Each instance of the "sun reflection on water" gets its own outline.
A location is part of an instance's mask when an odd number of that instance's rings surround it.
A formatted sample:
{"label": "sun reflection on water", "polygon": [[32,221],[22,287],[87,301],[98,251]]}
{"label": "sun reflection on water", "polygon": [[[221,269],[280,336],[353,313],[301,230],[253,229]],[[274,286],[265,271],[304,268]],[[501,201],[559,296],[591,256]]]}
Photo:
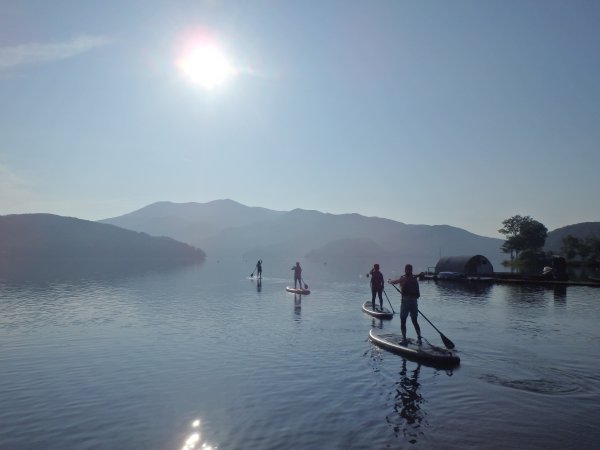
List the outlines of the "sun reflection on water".
{"label": "sun reflection on water", "polygon": [[217,448],[216,446],[212,446],[205,443],[201,443],[201,434],[199,429],[201,423],[199,419],[197,419],[192,422],[191,426],[193,431],[187,438],[181,450],[192,450],[197,449],[212,450],[216,450]]}

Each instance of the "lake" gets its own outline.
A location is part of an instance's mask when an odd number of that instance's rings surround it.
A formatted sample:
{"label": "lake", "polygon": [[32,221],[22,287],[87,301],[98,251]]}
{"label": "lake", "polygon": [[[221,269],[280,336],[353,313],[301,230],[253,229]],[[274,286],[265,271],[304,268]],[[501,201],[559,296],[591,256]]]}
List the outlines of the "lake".
{"label": "lake", "polygon": [[[480,449],[595,448],[600,440],[598,417],[600,410],[600,288],[571,287],[555,290],[539,286],[421,282],[420,310],[455,344],[462,364],[453,370],[441,370],[413,362],[375,347],[367,338],[372,327],[399,332],[399,318],[381,322],[361,312],[361,304],[371,296],[366,274],[373,264],[302,264],[311,295],[300,297],[284,291],[292,281],[292,261],[264,261],[262,283],[251,277],[254,261],[207,261],[202,265],[135,274],[53,275],[0,281],[0,449],[189,449],[207,447],[223,449],[474,448]],[[423,335],[434,344],[442,345],[439,333],[420,318]],[[395,310],[399,311],[399,296],[390,285],[385,290]],[[385,278],[399,276],[403,268],[381,266]],[[408,336],[416,335],[409,320]]]}

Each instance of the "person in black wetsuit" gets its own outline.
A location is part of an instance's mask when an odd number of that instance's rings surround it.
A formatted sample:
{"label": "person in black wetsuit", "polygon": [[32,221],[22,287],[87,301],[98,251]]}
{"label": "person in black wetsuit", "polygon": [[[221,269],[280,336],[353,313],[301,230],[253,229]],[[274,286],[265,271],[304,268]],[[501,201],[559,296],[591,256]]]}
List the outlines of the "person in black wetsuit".
{"label": "person in black wetsuit", "polygon": [[302,269],[299,262],[298,263],[297,261],[295,266],[290,269],[294,271],[294,288],[296,289],[297,284],[301,285],[300,286],[300,289],[302,289]]}
{"label": "person in black wetsuit", "polygon": [[257,276],[258,278],[262,278],[262,260],[258,260],[258,261],[256,264]]}
{"label": "person in black wetsuit", "polygon": [[375,264],[371,270],[367,275],[367,277],[371,276],[370,286],[371,284],[372,300],[372,310],[377,311],[375,302],[377,294],[379,296],[380,310],[383,310],[383,303],[382,294],[384,286],[384,279],[383,275],[380,271],[380,267],[379,264]]}

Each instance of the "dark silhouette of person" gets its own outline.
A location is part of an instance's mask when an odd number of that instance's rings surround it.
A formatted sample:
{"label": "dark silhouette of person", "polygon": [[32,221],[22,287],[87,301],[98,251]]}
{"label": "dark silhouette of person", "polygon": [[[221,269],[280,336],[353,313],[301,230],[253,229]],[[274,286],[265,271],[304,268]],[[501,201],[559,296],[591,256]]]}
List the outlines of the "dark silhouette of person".
{"label": "dark silhouette of person", "polygon": [[418,277],[413,275],[413,268],[411,264],[406,264],[405,269],[405,274],[398,279],[394,280],[389,280],[390,284],[400,284],[401,288],[401,306],[400,313],[402,340],[402,345],[406,344],[406,320],[409,313],[417,335],[417,340],[420,345],[421,339],[420,327],[418,323],[418,303],[417,301],[420,296]]}
{"label": "dark silhouette of person", "polygon": [[298,284],[300,285],[300,289],[302,289],[302,269],[299,262],[296,262],[295,266],[292,267],[291,270],[294,271],[294,287],[296,290]]}
{"label": "dark silhouette of person", "polygon": [[256,264],[257,276],[258,278],[262,278],[262,261],[260,258]]}
{"label": "dark silhouette of person", "polygon": [[384,286],[384,279],[383,275],[380,271],[380,267],[379,264],[375,264],[371,270],[367,275],[367,277],[371,276],[370,286],[371,284],[372,302],[372,308],[375,312],[376,308],[376,302],[375,304],[376,294],[379,298],[380,309],[383,310],[383,303],[382,294]]}

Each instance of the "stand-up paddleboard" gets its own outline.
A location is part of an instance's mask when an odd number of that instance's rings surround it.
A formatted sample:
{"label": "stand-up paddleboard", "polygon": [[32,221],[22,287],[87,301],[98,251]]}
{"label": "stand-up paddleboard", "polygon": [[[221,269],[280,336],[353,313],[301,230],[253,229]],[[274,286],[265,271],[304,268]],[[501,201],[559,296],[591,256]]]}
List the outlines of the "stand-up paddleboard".
{"label": "stand-up paddleboard", "polygon": [[362,306],[362,311],[370,315],[379,319],[386,320],[393,319],[393,313],[386,308],[381,309],[378,307],[376,307],[376,310],[373,310],[371,301],[366,301]]}
{"label": "stand-up paddleboard", "polygon": [[420,345],[414,339],[408,338],[405,344],[402,343],[402,336],[398,334],[384,332],[371,329],[369,333],[369,339],[376,345],[387,350],[405,357],[412,360],[435,366],[450,367],[459,365],[460,359],[455,352],[439,347],[433,345],[424,340]]}
{"label": "stand-up paddleboard", "polygon": [[310,290],[306,289],[298,288],[293,288],[289,286],[287,286],[286,289],[286,291],[292,293],[302,295],[306,295],[310,294]]}

